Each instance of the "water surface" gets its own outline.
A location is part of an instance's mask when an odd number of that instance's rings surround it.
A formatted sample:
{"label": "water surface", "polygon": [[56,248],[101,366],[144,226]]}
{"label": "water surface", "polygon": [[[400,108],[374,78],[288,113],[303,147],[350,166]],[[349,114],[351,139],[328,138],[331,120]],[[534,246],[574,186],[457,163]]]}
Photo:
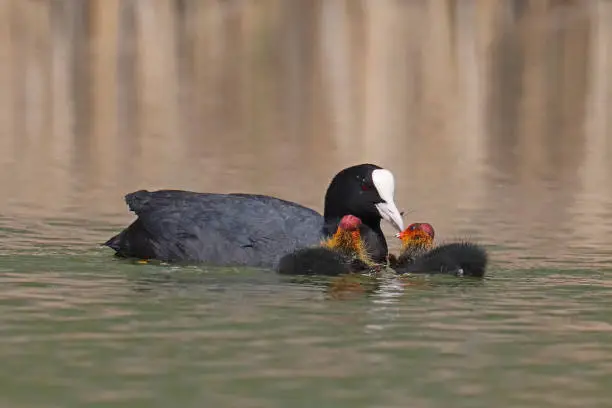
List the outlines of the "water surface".
{"label": "water surface", "polygon": [[44,406],[201,406],[205,405],[258,407],[309,406],[343,407],[358,406],[398,407],[407,404],[425,407],[485,407],[501,403],[505,406],[548,407],[605,406],[609,398],[608,387],[612,365],[609,337],[612,329],[608,311],[612,304],[610,271],[590,269],[501,269],[494,261],[489,278],[482,282],[451,279],[414,279],[402,281],[389,276],[377,282],[364,282],[361,289],[329,280],[294,281],[260,270],[181,268],[133,264],[110,259],[107,253],[95,250],[72,254],[41,253],[4,255],[1,266],[0,312],[3,330],[0,353],[3,363],[0,385],[3,402],[13,407]]}
{"label": "water surface", "polygon": [[[612,150],[611,135],[612,3],[605,1],[528,2],[524,1],[261,1],[9,1],[0,2],[0,47],[8,62],[0,67],[0,253],[0,405],[10,407],[391,407],[605,407],[612,397],[611,311],[612,307]],[[360,162],[375,162],[395,172],[397,205],[406,211],[405,222],[432,222],[440,241],[471,239],[490,250],[490,267],[485,281],[433,278],[401,280],[388,275],[376,280],[291,279],[261,270],[136,264],[115,259],[99,245],[132,220],[122,196],[137,189],[180,188],[202,191],[264,193],[294,200],[321,211],[326,184],[339,169]],[[399,244],[385,225],[393,252]]]}

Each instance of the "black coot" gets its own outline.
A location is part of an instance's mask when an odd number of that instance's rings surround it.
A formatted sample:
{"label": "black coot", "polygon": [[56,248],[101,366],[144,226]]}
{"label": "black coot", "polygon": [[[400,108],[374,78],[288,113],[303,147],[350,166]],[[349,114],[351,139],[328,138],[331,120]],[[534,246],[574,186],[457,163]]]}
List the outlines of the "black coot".
{"label": "black coot", "polygon": [[388,247],[380,225],[381,219],[386,219],[398,232],[404,228],[402,218],[394,202],[394,176],[390,171],[372,164],[362,164],[343,169],[332,179],[325,196],[324,215],[299,204],[264,195],[200,193],[176,190],[163,190],[152,192],[142,190],[127,195],[125,199],[128,206],[138,217],[132,224],[104,244],[115,250],[118,256],[143,259],[155,259],[168,262],[199,262],[214,265],[235,265],[265,267],[275,267],[282,256],[298,249],[316,245],[336,231],[339,221],[344,215],[352,214],[360,218],[364,225],[363,238],[374,261],[384,262],[388,254]]}
{"label": "black coot", "polygon": [[288,275],[320,275],[333,276],[370,271],[375,269],[377,265],[370,257],[361,236],[362,223],[360,219],[352,215],[346,215],[341,220],[334,235],[322,242],[320,246],[299,249],[284,256],[280,259],[277,269],[278,273]]}
{"label": "black coot", "polygon": [[447,274],[461,276],[484,277],[488,260],[488,255],[484,248],[476,244],[468,242],[459,242],[444,244],[434,247],[433,242],[435,234],[433,227],[427,223],[415,223],[410,225],[397,236],[403,241],[399,257],[391,262],[391,267],[401,274],[414,273]]}

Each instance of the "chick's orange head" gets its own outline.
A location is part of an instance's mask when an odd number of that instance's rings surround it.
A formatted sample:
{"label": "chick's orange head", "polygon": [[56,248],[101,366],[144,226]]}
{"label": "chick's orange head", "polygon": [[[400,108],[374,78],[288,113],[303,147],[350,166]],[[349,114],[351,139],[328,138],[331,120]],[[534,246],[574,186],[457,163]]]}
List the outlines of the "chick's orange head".
{"label": "chick's orange head", "polygon": [[435,232],[432,225],[428,223],[414,223],[409,225],[406,229],[397,235],[400,240],[405,244],[416,241],[433,241],[435,236]]}

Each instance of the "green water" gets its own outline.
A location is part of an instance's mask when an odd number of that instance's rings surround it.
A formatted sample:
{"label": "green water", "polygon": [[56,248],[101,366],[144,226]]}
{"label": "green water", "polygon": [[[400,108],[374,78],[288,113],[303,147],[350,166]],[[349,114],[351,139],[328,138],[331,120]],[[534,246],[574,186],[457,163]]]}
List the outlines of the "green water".
{"label": "green water", "polygon": [[114,259],[106,249],[54,250],[41,246],[37,251],[15,250],[0,257],[0,361],[0,405],[10,407],[356,407],[600,407],[609,406],[612,365],[612,317],[612,274],[600,269],[510,269],[493,259],[487,280],[480,282],[458,279],[422,279],[400,280],[391,276],[344,285],[334,280],[295,281],[266,271],[141,265]]}
{"label": "green water", "polygon": [[[110,407],[297,408],[595,408],[612,406],[612,194],[611,1],[311,1],[105,1],[47,1],[1,0],[0,149],[0,408]],[[379,164],[395,173],[395,201],[407,222],[429,222],[436,228],[436,240],[469,239],[487,245],[491,260],[487,278],[481,282],[458,279],[417,279],[402,282],[386,275],[375,281],[291,280],[266,271],[142,265],[119,261],[98,245],[133,220],[122,197],[141,188],[269,194],[323,211],[325,190],[332,176],[344,167],[365,162]],[[397,243],[386,225],[391,247],[397,254]]]}

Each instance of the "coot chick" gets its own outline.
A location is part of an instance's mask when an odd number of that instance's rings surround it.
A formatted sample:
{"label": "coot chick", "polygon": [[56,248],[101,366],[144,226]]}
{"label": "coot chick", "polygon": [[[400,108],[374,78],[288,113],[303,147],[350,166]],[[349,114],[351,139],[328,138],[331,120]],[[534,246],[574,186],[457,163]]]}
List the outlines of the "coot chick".
{"label": "coot chick", "polygon": [[403,229],[402,217],[394,202],[394,176],[390,171],[373,164],[361,164],[344,169],[334,176],[329,185],[325,195],[323,216],[311,209],[292,202],[264,195],[237,193],[231,194],[201,193],[179,190],[137,191],[124,196],[129,209],[137,215],[137,219],[125,229],[104,244],[115,250],[118,257],[153,259],[169,262],[204,263],[222,266],[248,266],[273,268],[282,256],[298,249],[318,245],[320,241],[333,235],[343,215],[352,214],[360,218],[364,226],[361,234],[372,259],[377,262],[384,262],[388,254],[388,247],[380,225],[381,220],[385,218],[398,232]]}
{"label": "coot chick", "polygon": [[459,242],[444,244],[433,247],[433,242],[435,234],[433,227],[426,223],[416,223],[410,225],[397,236],[402,240],[402,248],[400,256],[392,266],[399,274],[414,273],[447,274],[459,276],[484,277],[488,260],[487,251],[479,245],[469,242]]}
{"label": "coot chick", "polygon": [[353,215],[347,215],[342,218],[334,235],[323,241],[319,247],[302,248],[294,252],[287,254],[280,259],[277,269],[277,273],[288,275],[319,275],[334,276],[352,273],[358,273],[373,269],[376,265],[369,255],[361,236],[362,221]]}
{"label": "coot chick", "polygon": [[395,256],[390,255],[390,266],[394,268],[396,266],[411,263],[418,257],[425,254],[428,251],[433,248],[433,244],[435,236],[435,232],[432,225],[427,223],[412,223],[405,230],[395,235],[400,239],[402,244],[399,257],[395,258]]}

